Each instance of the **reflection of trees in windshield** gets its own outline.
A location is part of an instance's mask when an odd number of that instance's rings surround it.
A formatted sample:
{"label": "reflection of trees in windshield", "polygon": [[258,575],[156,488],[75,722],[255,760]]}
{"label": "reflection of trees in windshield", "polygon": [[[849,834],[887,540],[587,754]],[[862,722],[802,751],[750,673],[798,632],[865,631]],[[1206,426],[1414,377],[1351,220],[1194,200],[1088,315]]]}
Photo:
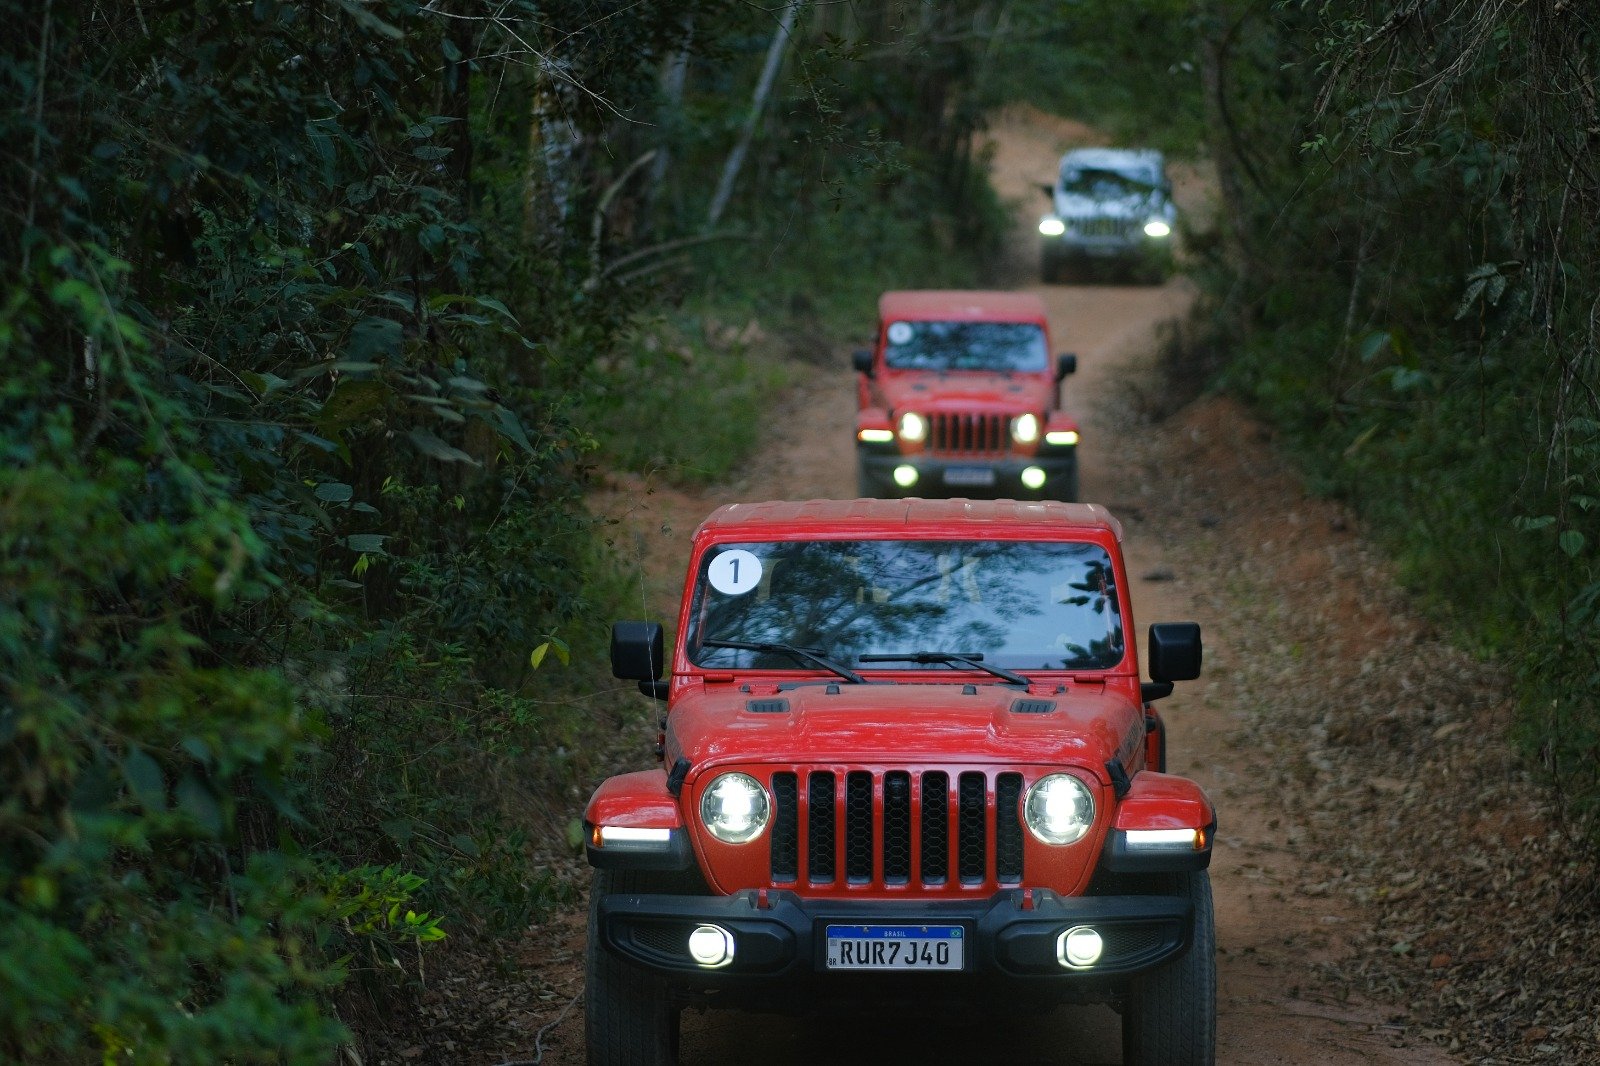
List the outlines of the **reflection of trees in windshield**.
{"label": "reflection of trees in windshield", "polygon": [[[730,649],[698,648],[701,639],[783,643],[813,649],[842,663],[854,664],[860,655],[931,651],[983,654],[985,662],[1015,669],[1093,669],[1114,666],[1123,656],[1123,634],[1110,558],[1097,545],[1076,543],[926,541],[807,541],[725,545],[716,550],[744,549],[761,560],[761,579],[749,590],[730,595],[717,591],[702,573],[696,589],[690,645],[695,663],[710,667],[793,668],[789,656]],[[870,669],[901,668],[873,664]]]}
{"label": "reflection of trees in windshield", "polygon": [[1037,324],[980,322],[895,322],[889,327],[885,362],[893,369],[942,370],[983,370],[1025,372],[1044,370],[1049,365],[1043,330]]}
{"label": "reflection of trees in windshield", "polygon": [[1082,168],[1064,171],[1062,175],[1062,187],[1065,192],[1100,199],[1120,198],[1146,194],[1156,187],[1154,181],[1142,180],[1143,174],[1137,176],[1095,168]]}

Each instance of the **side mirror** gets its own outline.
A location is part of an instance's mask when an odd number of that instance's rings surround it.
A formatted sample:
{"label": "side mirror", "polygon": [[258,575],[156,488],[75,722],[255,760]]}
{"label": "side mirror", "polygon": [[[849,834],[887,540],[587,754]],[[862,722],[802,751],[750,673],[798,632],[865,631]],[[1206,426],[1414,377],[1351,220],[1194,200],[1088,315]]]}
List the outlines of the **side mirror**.
{"label": "side mirror", "polygon": [[618,621],[612,627],[610,651],[613,675],[620,679],[629,679],[644,682],[655,682],[661,678],[664,670],[663,629],[659,623],[640,621]]}
{"label": "side mirror", "polygon": [[873,352],[866,349],[857,349],[852,354],[852,364],[855,371],[869,377],[873,376]]}
{"label": "side mirror", "polygon": [[1061,381],[1066,377],[1075,373],[1077,368],[1077,356],[1073,353],[1063,353],[1058,356],[1056,372],[1056,380]]}
{"label": "side mirror", "polygon": [[1046,183],[1039,186],[1047,200],[1054,201],[1054,196],[1055,188],[1053,184]]}
{"label": "side mirror", "polygon": [[1196,679],[1200,674],[1202,661],[1202,647],[1200,627],[1195,623],[1156,623],[1149,627],[1147,655],[1150,676],[1156,682],[1172,682]]}

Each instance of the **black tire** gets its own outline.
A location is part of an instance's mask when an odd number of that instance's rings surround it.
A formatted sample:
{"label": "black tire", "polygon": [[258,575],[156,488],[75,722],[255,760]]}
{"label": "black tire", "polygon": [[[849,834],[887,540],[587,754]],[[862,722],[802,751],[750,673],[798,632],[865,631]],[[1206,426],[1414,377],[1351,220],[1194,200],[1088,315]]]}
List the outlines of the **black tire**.
{"label": "black tire", "polygon": [[1124,1066],[1214,1066],[1216,1018],[1215,940],[1211,890],[1207,871],[1176,875],[1177,891],[1187,896],[1194,905],[1194,930],[1190,948],[1183,957],[1161,969],[1134,980],[1122,1014]]}
{"label": "black tire", "polygon": [[1051,498],[1063,502],[1080,502],[1079,471],[1075,463],[1069,474],[1057,480],[1050,493]]}
{"label": "black tire", "polygon": [[618,958],[599,943],[598,928],[599,901],[608,893],[659,890],[643,883],[641,875],[618,871],[597,870],[592,884],[586,953],[585,992],[587,1066],[676,1066],[678,1059],[681,1008],[663,980]]}

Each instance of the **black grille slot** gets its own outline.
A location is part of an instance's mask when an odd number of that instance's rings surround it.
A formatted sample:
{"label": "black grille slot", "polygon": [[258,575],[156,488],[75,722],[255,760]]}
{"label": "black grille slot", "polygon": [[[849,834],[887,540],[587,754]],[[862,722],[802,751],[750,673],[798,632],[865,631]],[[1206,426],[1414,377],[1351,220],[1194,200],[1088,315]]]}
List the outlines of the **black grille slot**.
{"label": "black grille slot", "polygon": [[967,772],[959,776],[958,852],[959,875],[963,884],[978,884],[984,880],[987,860],[986,817],[986,776],[979,772]]}
{"label": "black grille slot", "polygon": [[1022,776],[1016,773],[1005,773],[998,776],[996,783],[996,827],[995,831],[996,879],[1003,884],[1017,884],[1023,880],[1023,829],[1020,810],[1020,801],[1022,789]]}
{"label": "black grille slot", "polygon": [[1045,714],[1053,712],[1056,707],[1056,702],[1051,700],[1020,698],[1013,702],[1010,709],[1012,713],[1023,714]]}
{"label": "black grille slot", "polygon": [[910,880],[911,866],[911,787],[910,774],[903,771],[891,771],[884,776],[883,855],[883,875],[886,884],[905,884]]}
{"label": "black grille slot", "polygon": [[867,771],[850,771],[846,779],[845,847],[846,876],[851,883],[862,884],[870,883],[873,875],[874,855],[872,785],[872,774]]}
{"label": "black grille slot", "polygon": [[922,882],[927,885],[940,885],[948,881],[949,847],[949,780],[947,772],[933,771],[923,775],[921,813],[922,842],[920,868]]}
{"label": "black grille slot", "polygon": [[931,446],[933,451],[947,453],[983,455],[1003,454],[1008,451],[1008,419],[1006,415],[967,413],[943,413],[931,415]]}
{"label": "black grille slot", "polygon": [[747,711],[754,713],[787,713],[790,708],[788,701],[782,698],[772,699],[754,699],[747,701]]}
{"label": "black grille slot", "polygon": [[797,775],[792,772],[778,772],[771,777],[774,807],[771,840],[771,873],[774,882],[791,882],[797,880],[799,855],[798,812],[798,790]]}
{"label": "black grille slot", "polygon": [[810,773],[808,781],[808,825],[807,836],[808,878],[815,883],[830,883],[836,878],[835,776],[832,772],[821,771]]}
{"label": "black grille slot", "polygon": [[1159,926],[1145,925],[1108,925],[1101,930],[1104,940],[1106,957],[1114,961],[1140,955],[1159,949],[1169,939],[1168,932]]}
{"label": "black grille slot", "polygon": [[691,927],[686,927],[681,924],[653,923],[636,925],[632,931],[632,941],[644,949],[681,960],[687,955],[688,938]]}

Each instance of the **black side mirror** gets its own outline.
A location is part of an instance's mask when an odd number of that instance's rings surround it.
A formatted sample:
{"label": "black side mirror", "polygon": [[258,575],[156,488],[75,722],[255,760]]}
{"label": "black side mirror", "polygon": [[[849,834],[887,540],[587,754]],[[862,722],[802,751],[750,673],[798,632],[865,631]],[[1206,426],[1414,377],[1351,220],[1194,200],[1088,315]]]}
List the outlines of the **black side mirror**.
{"label": "black side mirror", "polygon": [[1047,200],[1054,202],[1054,185],[1046,183],[1039,186]]}
{"label": "black side mirror", "polygon": [[869,377],[873,376],[873,352],[866,349],[857,349],[852,354],[852,362],[854,370]]}
{"label": "black side mirror", "polygon": [[1056,380],[1061,381],[1066,377],[1075,373],[1077,368],[1077,356],[1073,353],[1063,353],[1058,356],[1056,372]]}
{"label": "black side mirror", "polygon": [[660,679],[664,670],[664,640],[662,627],[659,623],[640,621],[618,621],[612,627],[610,651],[613,675],[620,679],[629,679],[644,682],[654,682]]}
{"label": "black side mirror", "polygon": [[1147,653],[1149,672],[1152,679],[1158,682],[1170,682],[1196,679],[1200,674],[1202,662],[1202,647],[1200,626],[1195,623],[1156,623],[1149,627]]}

